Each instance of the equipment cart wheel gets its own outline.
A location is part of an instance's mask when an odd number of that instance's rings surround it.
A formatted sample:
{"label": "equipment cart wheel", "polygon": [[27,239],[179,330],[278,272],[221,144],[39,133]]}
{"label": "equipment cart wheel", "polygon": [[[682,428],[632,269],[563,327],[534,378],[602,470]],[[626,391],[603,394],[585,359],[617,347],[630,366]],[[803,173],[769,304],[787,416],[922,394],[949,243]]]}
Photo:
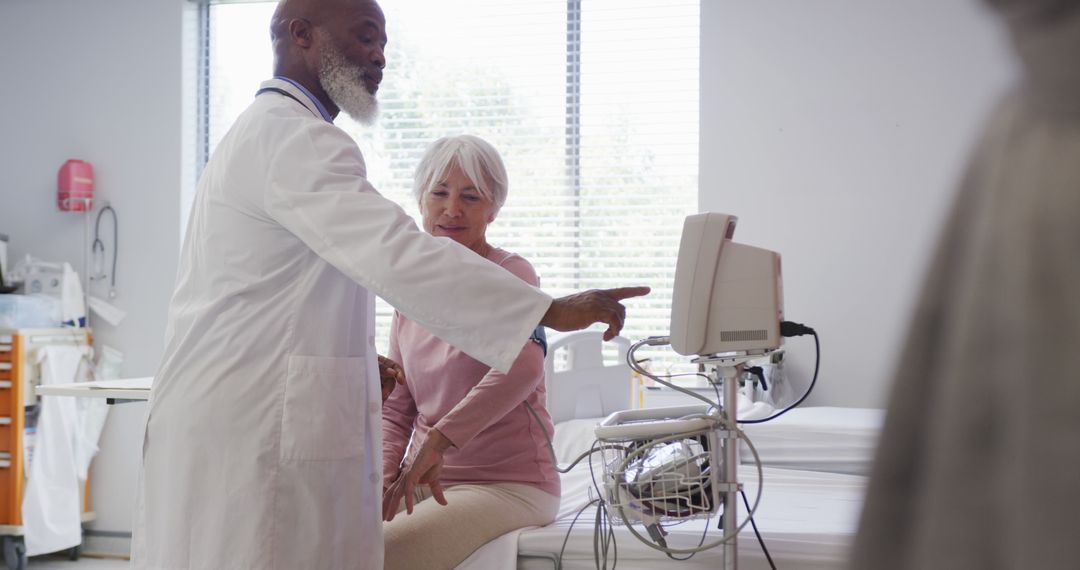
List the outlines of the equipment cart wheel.
{"label": "equipment cart wheel", "polygon": [[3,536],[3,555],[5,563],[10,570],[25,570],[28,564],[25,544],[21,536]]}

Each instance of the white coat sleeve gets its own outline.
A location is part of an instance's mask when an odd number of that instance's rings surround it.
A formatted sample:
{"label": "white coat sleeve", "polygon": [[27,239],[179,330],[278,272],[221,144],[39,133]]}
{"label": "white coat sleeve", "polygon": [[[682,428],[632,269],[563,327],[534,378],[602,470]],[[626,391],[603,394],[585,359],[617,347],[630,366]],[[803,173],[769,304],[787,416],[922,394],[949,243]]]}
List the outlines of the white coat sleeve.
{"label": "white coat sleeve", "polygon": [[354,141],[346,133],[328,123],[306,121],[273,143],[264,198],[265,212],[329,263],[438,337],[480,361],[500,371],[509,371],[523,344],[550,306],[551,297],[448,238],[435,238],[422,231],[398,205],[380,195],[367,180],[363,158]]}

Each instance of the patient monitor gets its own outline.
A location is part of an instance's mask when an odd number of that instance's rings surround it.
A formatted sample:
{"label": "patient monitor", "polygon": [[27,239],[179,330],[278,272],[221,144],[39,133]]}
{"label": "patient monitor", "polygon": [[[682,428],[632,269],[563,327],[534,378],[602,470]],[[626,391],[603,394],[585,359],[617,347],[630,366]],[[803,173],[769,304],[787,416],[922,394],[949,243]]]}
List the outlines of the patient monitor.
{"label": "patient monitor", "polygon": [[[758,495],[741,524],[738,519],[740,485],[738,475],[740,440],[746,437],[738,427],[738,376],[744,372],[746,363],[782,345],[781,324],[783,317],[780,258],[776,252],[732,242],[737,218],[726,214],[704,213],[686,217],[676,266],[669,337],[651,337],[634,343],[627,353],[626,362],[635,371],[670,388],[705,401],[706,405],[626,411],[609,415],[596,430],[604,463],[606,503],[639,540],[670,555],[689,554],[724,544],[721,567],[731,570],[737,567],[737,537],[760,502],[763,473],[753,445],[748,445],[758,464]],[[678,354],[697,356],[691,361],[704,366],[713,385],[723,385],[723,400],[717,403],[699,394],[670,383],[644,369],[633,355],[640,347],[669,344]],[[696,547],[686,548],[669,545],[662,525],[688,518],[710,516],[722,506],[722,537],[706,545],[704,535]],[[633,528],[638,523],[645,527],[648,537]]]}
{"label": "patient monitor", "polygon": [[673,292],[670,331],[671,346],[678,354],[702,356],[738,352],[749,354],[771,351],[781,346],[780,323],[783,319],[780,255],[775,252],[734,242],[732,238],[737,220],[735,216],[712,212],[688,216],[685,221],[678,254]]}

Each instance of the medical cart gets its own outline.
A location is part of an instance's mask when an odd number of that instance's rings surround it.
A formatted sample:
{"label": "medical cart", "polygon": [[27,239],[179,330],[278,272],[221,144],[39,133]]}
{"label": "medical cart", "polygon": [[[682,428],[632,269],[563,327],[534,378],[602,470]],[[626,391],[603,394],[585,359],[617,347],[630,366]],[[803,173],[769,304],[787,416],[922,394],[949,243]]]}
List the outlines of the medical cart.
{"label": "medical cart", "polygon": [[[27,564],[26,550],[23,542],[22,503],[26,480],[26,459],[25,432],[27,424],[27,412],[35,413],[37,398],[34,394],[34,386],[39,383],[40,371],[32,357],[35,350],[44,346],[59,345],[90,346],[92,338],[87,329],[75,328],[42,329],[0,329],[0,540],[2,540],[4,561],[11,570],[23,570]],[[90,510],[88,500],[89,480],[82,486],[82,522],[94,521],[95,513]],[[75,547],[68,553],[73,561],[80,556],[81,547]]]}

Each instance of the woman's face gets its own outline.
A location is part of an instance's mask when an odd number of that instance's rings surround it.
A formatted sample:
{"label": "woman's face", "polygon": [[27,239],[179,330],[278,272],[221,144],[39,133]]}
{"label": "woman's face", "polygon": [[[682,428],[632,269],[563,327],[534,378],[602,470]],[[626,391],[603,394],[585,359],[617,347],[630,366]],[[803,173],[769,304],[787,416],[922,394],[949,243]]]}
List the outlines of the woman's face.
{"label": "woman's face", "polygon": [[495,210],[493,202],[481,194],[472,180],[465,175],[456,162],[450,164],[443,176],[435,181],[431,189],[424,194],[420,204],[423,227],[429,233],[435,236],[446,236],[484,256],[487,245],[485,235],[487,226],[495,217]]}

